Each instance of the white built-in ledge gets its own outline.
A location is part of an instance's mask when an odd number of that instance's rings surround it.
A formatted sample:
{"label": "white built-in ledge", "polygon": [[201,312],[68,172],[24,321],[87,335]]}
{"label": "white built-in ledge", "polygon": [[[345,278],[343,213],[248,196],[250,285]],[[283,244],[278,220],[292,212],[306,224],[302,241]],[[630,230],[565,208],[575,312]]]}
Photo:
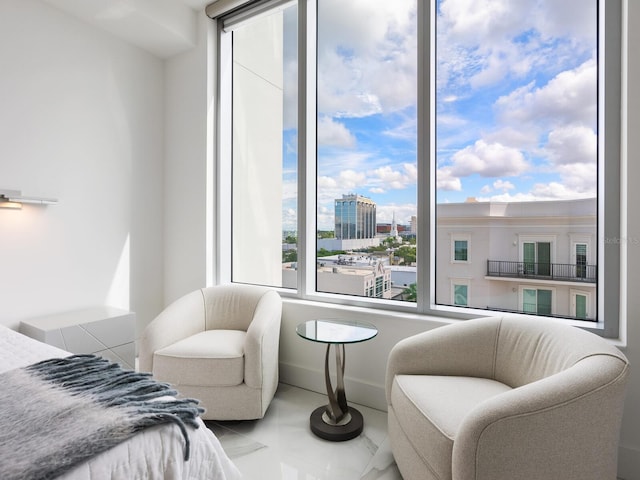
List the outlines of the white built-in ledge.
{"label": "white built-in ledge", "polygon": [[99,355],[121,364],[123,368],[135,369],[135,313],[128,311],[106,306],[103,306],[39,317],[21,321],[20,332],[35,339],[76,354],[94,354]]}

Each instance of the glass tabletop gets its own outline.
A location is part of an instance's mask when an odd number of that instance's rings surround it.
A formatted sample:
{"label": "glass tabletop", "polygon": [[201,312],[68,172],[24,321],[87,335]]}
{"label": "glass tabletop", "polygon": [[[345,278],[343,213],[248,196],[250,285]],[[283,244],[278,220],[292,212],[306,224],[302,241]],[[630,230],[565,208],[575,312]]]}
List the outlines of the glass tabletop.
{"label": "glass tabletop", "polygon": [[296,329],[297,334],[303,338],[311,341],[334,344],[355,343],[366,341],[376,336],[378,332],[377,328],[373,325],[365,322],[359,322],[323,319],[305,321],[298,325]]}

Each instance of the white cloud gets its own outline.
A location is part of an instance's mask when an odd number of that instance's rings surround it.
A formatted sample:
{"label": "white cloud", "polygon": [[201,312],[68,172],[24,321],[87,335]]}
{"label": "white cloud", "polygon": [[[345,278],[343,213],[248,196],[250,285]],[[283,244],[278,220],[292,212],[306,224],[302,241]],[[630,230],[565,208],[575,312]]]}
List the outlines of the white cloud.
{"label": "white cloud", "polygon": [[357,172],[353,170],[345,170],[340,172],[337,181],[338,186],[344,190],[354,191],[360,187],[366,181],[366,177],[365,173],[361,172]]}
{"label": "white cloud", "polygon": [[487,197],[478,197],[475,199],[479,202],[518,202],[522,202],[540,200],[544,200],[544,198],[536,198],[536,196],[530,193],[524,193],[520,192],[515,194],[505,193],[494,195]]}
{"label": "white cloud", "polygon": [[379,182],[383,185],[391,189],[401,189],[405,188],[407,181],[406,177],[400,172],[391,168],[391,166],[384,166],[373,171],[374,181]]}
{"label": "white cloud", "polygon": [[373,193],[381,193],[381,191],[396,190],[401,190],[409,187],[415,185],[417,178],[417,168],[414,164],[404,163],[399,169],[397,165],[392,166],[388,165],[383,166],[368,172],[367,182],[374,186],[369,190]]}
{"label": "white cloud", "polygon": [[574,192],[576,196],[582,198],[586,196],[596,196],[597,192],[597,167],[595,162],[589,164],[584,163],[580,164],[563,165],[557,168],[560,175],[564,186]]}
{"label": "white cloud", "polygon": [[418,174],[417,167],[415,164],[406,163],[402,165],[404,170],[405,170],[405,174],[406,174],[410,181],[415,182],[417,181]]}
{"label": "white cloud", "polygon": [[297,199],[297,180],[284,180],[282,184],[282,195],[283,201],[292,200]]}
{"label": "white cloud", "polygon": [[459,178],[453,174],[450,167],[443,167],[437,169],[436,178],[436,186],[438,190],[449,191],[462,191],[462,186],[460,178]]}
{"label": "white cloud", "polygon": [[[572,198],[594,188],[596,63],[593,59],[574,68],[575,62],[594,52],[594,28],[586,27],[585,18],[596,20],[592,1],[587,8],[582,0],[537,0],[442,0],[438,23],[438,153],[437,188],[462,191],[462,178],[473,175],[499,178],[482,189],[482,195],[499,194],[491,197],[523,201],[538,198]],[[415,0],[374,1],[368,0],[325,0],[320,3],[318,110],[321,116],[318,131],[319,145],[352,149],[356,143],[355,136],[337,119],[395,112],[415,105]],[[321,176],[318,181],[320,196],[328,201],[350,191],[365,191],[378,194],[416,184],[417,172],[370,153],[351,151],[321,155]],[[485,115],[475,119],[462,113],[477,90],[495,86],[505,87],[513,85],[515,79],[523,85],[500,98],[492,111],[487,105]],[[527,193],[516,193],[515,184],[504,179],[534,170],[556,173],[559,181],[537,184]],[[415,120],[408,120],[384,131],[384,135],[394,139],[413,138],[416,132]],[[561,65],[571,65],[544,84],[540,83]],[[547,159],[545,166],[533,162]],[[470,145],[461,149],[455,145]]]}
{"label": "white cloud", "polygon": [[411,217],[416,215],[417,207],[415,203],[409,203],[405,204],[377,205],[376,216],[377,222],[382,223],[391,223],[395,215],[396,222],[399,224],[409,225]]}
{"label": "white cloud", "polygon": [[336,188],[337,186],[337,182],[334,178],[326,176],[320,176],[317,180],[317,187],[320,189],[329,189]]}
{"label": "white cloud", "polygon": [[397,125],[391,127],[383,131],[383,134],[389,137],[398,139],[402,139],[414,142],[417,135],[417,119],[414,117],[406,119]]}
{"label": "white cloud", "polygon": [[538,144],[538,136],[536,130],[529,128],[523,129],[515,128],[512,126],[506,126],[504,127],[500,127],[496,130],[483,135],[483,139],[488,143],[497,143],[522,150],[526,150],[535,149]]}
{"label": "white cloud", "polygon": [[322,205],[318,205],[317,214],[317,218],[318,228],[321,230],[333,230],[335,226],[334,210]]}
{"label": "white cloud", "polygon": [[582,0],[541,0],[534,2],[527,0],[443,0],[438,17],[438,88],[449,87],[478,88],[501,83],[510,78],[522,78],[532,72],[540,73],[557,64],[559,58],[565,61],[595,50],[596,15],[595,3]]}
{"label": "white cloud", "polygon": [[368,0],[327,0],[319,2],[318,57],[318,112],[335,117],[360,117],[377,113],[397,111],[415,104],[416,98],[416,65],[417,51],[415,13],[415,0],[374,1]]}
{"label": "white cloud", "polygon": [[595,40],[595,25],[597,21],[597,2],[580,0],[539,0],[540,9],[537,12],[536,25],[543,35],[547,37],[552,37],[562,35],[569,35],[578,41],[586,43],[593,43]]}
{"label": "white cloud", "polygon": [[564,183],[554,182],[541,184],[536,184],[530,193],[537,199],[550,200],[561,200],[581,198],[585,198],[593,195],[587,192],[579,192]]}
{"label": "white cloud", "polygon": [[514,35],[519,30],[519,25],[522,21],[516,9],[519,2],[510,0],[444,0],[441,5],[441,18],[442,26],[455,41],[466,45],[475,46],[482,40],[483,42],[500,39]]}
{"label": "white cloud", "polygon": [[497,190],[502,190],[504,191],[511,190],[515,189],[515,187],[511,182],[498,179],[493,183],[493,187]]}
{"label": "white cloud", "polygon": [[523,155],[519,150],[496,143],[489,144],[482,140],[478,140],[473,146],[469,146],[455,153],[452,158],[453,164],[450,169],[452,175],[459,177],[463,177],[478,174],[484,177],[493,177],[514,176],[520,174],[530,168]]}
{"label": "white cloud", "polygon": [[359,150],[331,150],[327,153],[321,152],[318,157],[319,175],[325,175],[334,177],[338,175],[340,171],[347,170],[364,171],[368,168],[376,161],[370,152]]}
{"label": "white cloud", "polygon": [[496,105],[502,122],[506,124],[513,123],[520,124],[524,129],[524,124],[542,124],[547,127],[553,127],[557,125],[579,123],[590,125],[594,123],[597,105],[595,101],[597,90],[597,66],[595,61],[591,59],[574,69],[561,72],[541,88],[535,88],[534,82],[515,90],[510,94],[497,99]]}
{"label": "white cloud", "polygon": [[356,193],[366,188],[367,182],[367,177],[365,173],[349,169],[345,169],[334,176],[319,176],[317,182],[317,189],[318,205],[333,203],[336,198],[340,198],[344,193]]}
{"label": "white cloud", "polygon": [[333,147],[354,148],[356,145],[356,138],[343,123],[337,122],[331,118],[326,116],[324,116],[319,119],[317,126],[317,138],[318,146],[326,147],[327,146]]}
{"label": "white cloud", "polygon": [[295,209],[289,208],[285,208],[283,211],[283,229],[297,230],[297,213]]}
{"label": "white cloud", "polygon": [[438,115],[437,120],[439,127],[461,127],[468,123],[468,120],[458,115],[442,114],[443,115]]}
{"label": "white cloud", "polygon": [[563,165],[580,164],[584,163],[591,164],[597,162],[597,135],[592,129],[582,125],[571,125],[559,128],[550,132],[548,138],[548,142],[545,147],[548,158],[556,165]]}

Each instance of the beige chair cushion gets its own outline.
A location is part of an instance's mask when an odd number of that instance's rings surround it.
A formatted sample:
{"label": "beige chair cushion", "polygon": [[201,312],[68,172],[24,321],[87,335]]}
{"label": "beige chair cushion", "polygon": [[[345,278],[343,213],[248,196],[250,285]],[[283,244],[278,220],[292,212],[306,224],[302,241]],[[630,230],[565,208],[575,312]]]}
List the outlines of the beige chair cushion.
{"label": "beige chair cushion", "polygon": [[461,422],[467,414],[485,400],[512,389],[497,381],[481,378],[454,376],[396,375],[391,392],[392,404],[400,427],[413,444],[413,448],[422,455],[424,461],[438,478],[451,478],[451,460],[454,441]]}
{"label": "beige chair cushion", "polygon": [[223,386],[232,386],[242,384],[244,377],[244,348],[246,332],[238,330],[209,330],[191,336],[159,350],[154,353],[153,364],[153,372],[154,376],[174,385]]}

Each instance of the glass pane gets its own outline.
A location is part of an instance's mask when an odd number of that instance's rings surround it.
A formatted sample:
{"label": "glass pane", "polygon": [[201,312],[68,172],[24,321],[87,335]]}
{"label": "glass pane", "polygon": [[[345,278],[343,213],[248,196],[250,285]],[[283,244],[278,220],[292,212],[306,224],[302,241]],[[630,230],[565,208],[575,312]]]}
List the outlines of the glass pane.
{"label": "glass pane", "polygon": [[578,294],[577,293],[575,297],[576,307],[576,318],[585,319],[586,319],[587,315],[586,308],[586,303],[587,297],[583,295]]}
{"label": "glass pane", "polygon": [[296,144],[297,106],[296,102],[297,82],[297,7],[293,5],[283,10],[278,10],[238,26],[233,32],[233,72],[232,177],[232,281],[238,282],[295,288],[297,281],[297,186],[297,148]]}
{"label": "glass pane", "polygon": [[587,244],[576,244],[576,277],[581,278],[585,278],[587,273]]}
{"label": "glass pane", "polygon": [[537,292],[537,313],[543,315],[550,315],[552,312],[552,292],[549,290],[545,290],[539,289]]}
{"label": "glass pane", "polygon": [[454,304],[461,306],[467,306],[467,293],[468,289],[467,285],[454,285]]}
{"label": "glass pane", "polygon": [[523,289],[523,311],[529,313],[537,313],[537,291],[534,289]]}
{"label": "glass pane", "polygon": [[524,274],[531,274],[535,273],[535,263],[536,259],[535,252],[535,243],[525,243],[523,246]]}
{"label": "glass pane", "polygon": [[[436,32],[435,57],[435,183],[436,187],[435,264],[435,304],[450,303],[449,278],[469,278],[475,285],[470,307],[492,310],[513,310],[520,287],[514,289],[514,279],[533,274],[552,276],[558,315],[571,317],[574,250],[570,239],[572,235],[588,238],[591,245],[597,244],[598,94],[598,0],[471,2],[467,0],[434,0]],[[451,263],[450,240],[458,232],[472,232],[474,242],[469,244],[469,263]],[[587,265],[582,285],[596,296],[595,265]],[[530,237],[553,238],[553,259],[548,239],[539,241]],[[530,298],[522,308],[530,312]]]}
{"label": "glass pane", "polygon": [[542,242],[537,244],[538,254],[537,262],[538,264],[538,274],[547,276],[551,274],[551,247],[550,243]]}
{"label": "glass pane", "polygon": [[416,302],[416,265],[415,218],[417,214],[416,180],[417,176],[417,45],[416,0],[371,0],[364,2],[345,2],[341,0],[318,0],[317,125],[317,291]]}
{"label": "glass pane", "polygon": [[467,246],[467,241],[456,240],[454,243],[454,260],[459,261],[467,261],[467,253],[468,255]]}

